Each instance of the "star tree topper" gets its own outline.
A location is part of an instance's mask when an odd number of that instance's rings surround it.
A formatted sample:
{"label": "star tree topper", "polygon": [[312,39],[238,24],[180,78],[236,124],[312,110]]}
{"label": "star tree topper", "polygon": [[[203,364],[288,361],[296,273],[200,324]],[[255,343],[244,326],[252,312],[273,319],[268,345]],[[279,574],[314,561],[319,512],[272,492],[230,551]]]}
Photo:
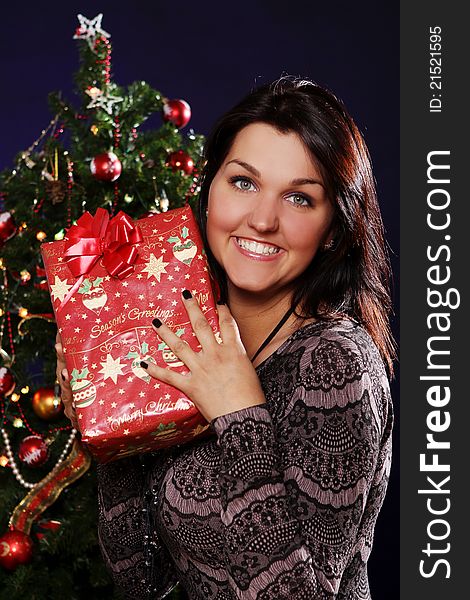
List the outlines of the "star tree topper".
{"label": "star tree topper", "polygon": [[110,34],[103,30],[102,31],[101,24],[103,14],[99,13],[94,19],[88,19],[80,14],[76,15],[81,25],[77,29],[73,39],[85,39],[93,52],[95,52],[94,48],[97,37],[104,37],[109,38]]}

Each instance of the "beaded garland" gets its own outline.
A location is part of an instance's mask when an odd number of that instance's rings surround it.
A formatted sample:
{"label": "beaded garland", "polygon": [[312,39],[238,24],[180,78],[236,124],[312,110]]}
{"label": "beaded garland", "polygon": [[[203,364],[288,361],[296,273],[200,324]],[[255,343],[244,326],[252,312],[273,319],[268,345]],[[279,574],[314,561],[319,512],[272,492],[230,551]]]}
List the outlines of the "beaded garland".
{"label": "beaded garland", "polygon": [[[38,484],[25,481],[21,474],[15,461],[7,431],[3,427],[1,430],[5,447],[6,453],[14,475],[19,484],[28,489],[32,489]],[[56,463],[51,471],[52,473],[65,459],[68,451],[77,433],[77,429],[72,429],[71,433]]]}

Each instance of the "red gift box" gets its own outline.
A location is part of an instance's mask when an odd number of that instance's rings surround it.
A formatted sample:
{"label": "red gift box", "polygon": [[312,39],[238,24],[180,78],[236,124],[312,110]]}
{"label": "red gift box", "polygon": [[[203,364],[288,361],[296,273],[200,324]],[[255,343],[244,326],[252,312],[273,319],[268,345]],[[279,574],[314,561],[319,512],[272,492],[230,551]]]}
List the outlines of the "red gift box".
{"label": "red gift box", "polygon": [[189,289],[197,300],[220,342],[217,315],[203,244],[191,208],[188,206],[134,221],[122,212],[112,219],[104,209],[99,209],[94,217],[87,212],[68,231],[64,240],[42,244],[41,248],[49,289],[71,382],[82,440],[101,463],[125,456],[184,443],[210,433],[209,424],[190,400],[178,389],[151,378],[139,365],[142,360],[184,373],[189,370],[159,338],[151,326],[153,318],[159,318],[195,350],[200,349],[181,298],[182,289]]}

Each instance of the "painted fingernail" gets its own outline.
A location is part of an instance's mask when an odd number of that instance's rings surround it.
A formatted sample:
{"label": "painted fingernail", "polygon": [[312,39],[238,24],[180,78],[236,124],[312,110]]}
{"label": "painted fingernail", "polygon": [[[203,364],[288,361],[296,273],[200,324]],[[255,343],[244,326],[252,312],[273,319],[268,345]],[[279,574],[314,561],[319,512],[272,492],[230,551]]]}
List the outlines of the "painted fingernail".
{"label": "painted fingernail", "polygon": [[219,300],[216,302],[218,303],[216,304],[221,306],[227,304],[221,300]]}
{"label": "painted fingernail", "polygon": [[184,290],[183,290],[182,294],[185,299],[189,299],[192,298],[192,295],[190,291],[186,289]]}
{"label": "painted fingernail", "polygon": [[157,318],[155,318],[152,322],[152,323],[155,328],[159,328],[162,324],[161,320]]}
{"label": "painted fingernail", "polygon": [[144,361],[141,361],[140,364],[141,367],[145,369],[149,368],[148,367],[148,363]]}

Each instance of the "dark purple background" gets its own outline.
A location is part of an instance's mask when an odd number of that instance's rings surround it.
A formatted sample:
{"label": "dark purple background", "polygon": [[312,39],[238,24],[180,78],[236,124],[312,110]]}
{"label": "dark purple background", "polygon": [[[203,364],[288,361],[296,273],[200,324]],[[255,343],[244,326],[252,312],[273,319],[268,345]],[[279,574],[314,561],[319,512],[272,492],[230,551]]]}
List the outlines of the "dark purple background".
{"label": "dark purple background", "polygon": [[[14,156],[33,142],[51,119],[46,98],[50,91],[62,90],[67,98],[73,99],[73,74],[78,66],[77,42],[72,37],[78,24],[77,12],[91,19],[100,12],[104,13],[102,27],[113,36],[113,79],[122,86],[142,78],[168,97],[183,98],[192,106],[192,117],[189,126],[199,133],[207,134],[215,119],[248,92],[255,83],[266,82],[286,73],[307,77],[331,89],[344,101],[365,137],[371,153],[395,275],[395,298],[398,303],[399,184],[399,2],[379,3],[369,0],[358,3],[336,2],[253,0],[190,2],[149,1],[117,2],[67,2],[55,0],[35,2],[2,3],[0,44],[2,92],[0,117],[1,121],[0,168],[11,167]],[[398,426],[396,426],[394,463],[388,495],[378,522],[369,571],[373,598],[380,600],[399,598],[399,538]],[[395,380],[392,390],[398,414],[398,384]],[[158,126],[162,120],[156,115],[150,118],[150,125]],[[392,325],[398,337],[398,324],[395,318]]]}

